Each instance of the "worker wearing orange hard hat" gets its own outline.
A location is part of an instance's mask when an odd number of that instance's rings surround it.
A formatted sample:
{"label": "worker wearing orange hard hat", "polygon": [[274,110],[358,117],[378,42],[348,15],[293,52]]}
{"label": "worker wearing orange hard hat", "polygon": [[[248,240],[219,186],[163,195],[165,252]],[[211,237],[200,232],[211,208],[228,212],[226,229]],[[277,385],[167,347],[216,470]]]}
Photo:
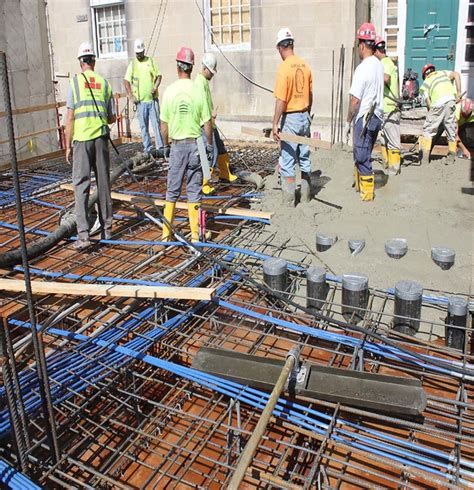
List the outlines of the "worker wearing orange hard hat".
{"label": "worker wearing orange hard hat", "polygon": [[364,23],[358,29],[356,35],[358,43],[359,56],[362,61],[355,70],[351,87],[349,93],[349,105],[347,119],[344,131],[347,143],[353,126],[353,148],[355,187],[363,201],[372,201],[374,197],[374,190],[375,186],[371,154],[382,124],[383,114],[384,82],[384,71],[382,63],[374,56],[376,35],[374,26],[370,23]]}
{"label": "worker wearing orange hard hat", "polygon": [[380,36],[376,36],[375,43],[375,55],[382,63],[384,70],[384,89],[383,120],[381,131],[381,138],[382,142],[381,149],[385,166],[388,170],[389,174],[396,175],[400,172],[401,152],[400,123],[401,113],[398,103],[394,99],[399,99],[399,92],[398,71],[393,61],[386,53],[386,43]]}
{"label": "worker wearing orange hard hat", "polygon": [[312,82],[312,73],[308,63],[294,53],[294,37],[289,28],[284,27],[277,33],[276,47],[283,61],[278,68],[273,94],[276,100],[273,121],[272,131],[274,140],[280,142],[280,151],[279,166],[283,203],[289,206],[295,206],[296,189],[295,170],[297,160],[299,164],[301,173],[301,202],[308,202],[311,198],[311,168],[310,151],[308,145],[280,140],[279,131],[301,136],[310,137],[311,118],[310,113],[313,101]]}
{"label": "worker wearing orange hard hat", "polygon": [[447,163],[454,163],[457,149],[457,127],[455,115],[456,105],[456,101],[459,100],[461,93],[461,82],[459,73],[447,70],[437,70],[433,64],[427,63],[422,70],[422,75],[424,82],[419,91],[424,97],[428,113],[423,127],[423,131],[422,135],[419,139],[420,149],[420,161],[428,164],[433,140],[439,132],[446,131],[448,142],[448,154]]}
{"label": "worker wearing orange hard hat", "polygon": [[174,218],[176,203],[180,195],[183,182],[186,178],[186,188],[188,203],[188,212],[192,242],[199,242],[199,216],[203,176],[198,138],[201,138],[201,125],[204,126],[207,144],[205,149],[207,160],[212,160],[213,147],[211,115],[201,90],[199,90],[191,79],[194,62],[194,53],[190,48],[182,47],[176,55],[178,79],[167,88],[163,97],[161,112],[161,130],[163,138],[165,157],[169,156],[169,167],[167,179],[166,201],[164,209],[163,241],[170,241],[172,237],[172,225]]}

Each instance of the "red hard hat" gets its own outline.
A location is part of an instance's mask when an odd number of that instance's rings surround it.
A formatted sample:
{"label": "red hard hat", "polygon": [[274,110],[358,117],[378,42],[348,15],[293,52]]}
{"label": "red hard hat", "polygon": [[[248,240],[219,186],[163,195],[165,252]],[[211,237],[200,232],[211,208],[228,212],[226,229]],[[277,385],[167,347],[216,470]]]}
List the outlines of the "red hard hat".
{"label": "red hard hat", "polygon": [[422,78],[425,79],[427,75],[427,71],[435,71],[435,66],[432,64],[425,64],[423,68],[422,69]]}
{"label": "red hard hat", "polygon": [[371,23],[363,23],[359,28],[357,31],[357,39],[362,40],[375,41],[376,37],[376,33],[374,25]]}
{"label": "red hard hat", "polygon": [[385,48],[385,40],[380,36],[376,36],[375,39],[375,47],[377,47],[382,44],[384,45],[379,47]]}
{"label": "red hard hat", "polygon": [[182,47],[177,54],[176,59],[176,61],[179,61],[187,64],[194,65],[194,54],[192,50],[192,49],[186,47]]}
{"label": "red hard hat", "polygon": [[466,98],[462,100],[461,109],[461,113],[462,117],[467,118],[472,114],[473,104],[471,99],[467,98]]}

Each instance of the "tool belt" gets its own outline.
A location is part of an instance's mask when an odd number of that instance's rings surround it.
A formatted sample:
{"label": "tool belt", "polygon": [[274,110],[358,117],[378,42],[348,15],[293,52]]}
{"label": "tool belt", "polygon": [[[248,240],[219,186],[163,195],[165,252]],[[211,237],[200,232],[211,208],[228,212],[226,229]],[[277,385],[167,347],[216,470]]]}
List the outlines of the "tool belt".
{"label": "tool belt", "polygon": [[173,144],[181,144],[190,143],[194,143],[196,142],[196,138],[187,138],[179,140],[172,139],[171,142]]}

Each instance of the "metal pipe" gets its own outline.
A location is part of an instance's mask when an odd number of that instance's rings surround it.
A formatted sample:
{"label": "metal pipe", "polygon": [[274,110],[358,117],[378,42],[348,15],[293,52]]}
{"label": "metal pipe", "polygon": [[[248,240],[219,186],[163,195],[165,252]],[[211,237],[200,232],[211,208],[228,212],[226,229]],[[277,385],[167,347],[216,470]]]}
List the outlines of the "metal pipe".
{"label": "metal pipe", "polygon": [[285,387],[287,381],[293,371],[293,369],[299,358],[299,348],[291,348],[285,363],[259,420],[253,432],[251,437],[247,443],[228,486],[229,490],[238,490],[239,486],[243,479],[248,468],[251,463],[258,446],[265,432],[271,416],[281,394]]}
{"label": "metal pipe", "polygon": [[37,372],[39,388],[46,428],[45,432],[48,438],[53,461],[59,460],[59,450],[55,427],[54,414],[48,378],[47,368],[41,336],[38,334],[36,326],[35,310],[32,291],[28,260],[28,256],[24,226],[22,203],[16,151],[14,130],[6,56],[6,52],[0,52],[0,74],[2,79],[5,109],[7,133],[9,142],[9,150],[11,162],[13,186],[15,191],[17,218],[19,227],[20,248],[26,291],[27,302],[35,357],[37,364]]}

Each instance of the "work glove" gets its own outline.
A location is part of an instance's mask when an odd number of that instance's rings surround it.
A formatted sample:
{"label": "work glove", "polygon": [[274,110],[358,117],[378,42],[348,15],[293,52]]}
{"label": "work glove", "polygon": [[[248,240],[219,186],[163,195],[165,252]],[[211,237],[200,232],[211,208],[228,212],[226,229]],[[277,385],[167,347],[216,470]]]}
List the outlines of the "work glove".
{"label": "work glove", "polygon": [[209,163],[210,161],[211,163],[213,156],[213,145],[209,144],[207,144],[206,147],[206,155]]}
{"label": "work glove", "polygon": [[344,131],[344,138],[346,145],[349,144],[349,140],[351,131],[351,123],[347,121],[345,122]]}
{"label": "work glove", "polygon": [[163,148],[163,154],[164,158],[168,159],[170,154],[170,145],[165,145]]}
{"label": "work glove", "polygon": [[130,99],[132,103],[132,104],[136,106],[138,103],[138,102],[137,98],[133,95],[132,95],[131,99]]}

